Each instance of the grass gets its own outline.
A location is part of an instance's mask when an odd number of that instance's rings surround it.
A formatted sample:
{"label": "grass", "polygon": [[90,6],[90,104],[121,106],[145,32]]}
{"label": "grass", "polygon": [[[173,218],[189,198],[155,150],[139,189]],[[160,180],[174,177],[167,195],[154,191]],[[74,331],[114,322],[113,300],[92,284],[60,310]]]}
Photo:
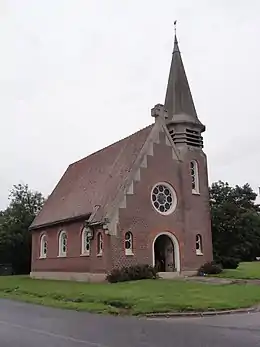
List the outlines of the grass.
{"label": "grass", "polygon": [[218,275],[218,277],[232,278],[237,279],[259,279],[260,281],[260,263],[259,261],[257,262],[242,262],[237,269],[224,270],[221,274]]}
{"label": "grass", "polygon": [[40,280],[33,280],[28,277],[18,276],[11,276],[9,277],[0,277],[0,297],[5,298],[13,299],[55,307],[79,310],[85,310],[91,312],[117,314],[129,314],[136,315],[159,312],[186,311],[192,311],[232,309],[252,306],[260,302],[260,286],[243,284],[215,285],[201,283],[171,280],[147,280],[114,284],[94,284],[75,282]]}

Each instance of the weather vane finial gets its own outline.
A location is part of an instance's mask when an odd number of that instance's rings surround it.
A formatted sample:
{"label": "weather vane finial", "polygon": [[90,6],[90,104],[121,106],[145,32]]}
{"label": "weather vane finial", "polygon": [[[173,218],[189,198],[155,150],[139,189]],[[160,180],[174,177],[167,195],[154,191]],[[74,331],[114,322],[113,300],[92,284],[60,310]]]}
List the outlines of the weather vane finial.
{"label": "weather vane finial", "polygon": [[175,20],[174,23],[174,31],[176,37],[176,32],[177,20]]}

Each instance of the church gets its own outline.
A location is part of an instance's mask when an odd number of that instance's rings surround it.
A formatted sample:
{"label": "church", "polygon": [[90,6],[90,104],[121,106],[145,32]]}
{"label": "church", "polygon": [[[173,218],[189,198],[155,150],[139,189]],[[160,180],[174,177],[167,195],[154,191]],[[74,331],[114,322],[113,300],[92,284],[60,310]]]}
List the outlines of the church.
{"label": "church", "polygon": [[213,259],[207,164],[207,159],[203,149],[203,134],[205,127],[198,118],[182,60],[177,38],[175,33],[174,45],[164,105],[158,103],[151,109],[152,124],[121,140],[74,163],[69,166],[30,227],[32,235],[32,253],[31,278],[37,278],[88,281],[104,281],[108,272],[115,268],[137,264],[147,264],[156,266],[162,277],[169,278],[179,275],[193,275],[201,265]]}

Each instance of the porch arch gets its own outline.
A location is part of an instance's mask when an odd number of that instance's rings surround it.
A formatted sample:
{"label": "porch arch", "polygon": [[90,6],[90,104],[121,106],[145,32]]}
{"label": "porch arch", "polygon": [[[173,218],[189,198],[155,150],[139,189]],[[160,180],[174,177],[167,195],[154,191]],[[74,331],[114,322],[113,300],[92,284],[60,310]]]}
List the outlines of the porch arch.
{"label": "porch arch", "polygon": [[176,236],[170,232],[166,231],[165,231],[156,235],[156,236],[153,241],[152,246],[152,254],[153,266],[155,266],[155,243],[157,239],[161,236],[167,236],[171,241],[173,245],[174,249],[174,257],[175,267],[177,272],[180,272],[180,249],[178,240]]}

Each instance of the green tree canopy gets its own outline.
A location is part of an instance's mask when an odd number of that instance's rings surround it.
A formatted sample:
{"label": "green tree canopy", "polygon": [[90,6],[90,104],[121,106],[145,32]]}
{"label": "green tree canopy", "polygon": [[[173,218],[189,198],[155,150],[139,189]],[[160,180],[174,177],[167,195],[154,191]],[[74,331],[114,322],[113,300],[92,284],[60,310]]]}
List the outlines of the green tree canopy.
{"label": "green tree canopy", "polygon": [[36,192],[30,190],[27,184],[20,184],[14,186],[10,193],[9,199],[10,201],[9,205],[6,210],[0,213],[0,263],[7,263],[11,264],[15,273],[27,273],[30,271],[31,253],[31,235],[28,229],[33,220],[43,206],[44,198],[42,194],[36,191]]}
{"label": "green tree canopy", "polygon": [[255,260],[255,256],[260,256],[260,207],[255,203],[257,195],[252,189],[249,184],[246,184],[241,187],[237,185],[234,187],[229,186],[229,184],[219,181],[220,182],[213,183],[210,189],[210,197],[212,221],[212,232],[214,256],[217,261],[224,257],[228,257],[240,259],[242,261],[246,261]]}

